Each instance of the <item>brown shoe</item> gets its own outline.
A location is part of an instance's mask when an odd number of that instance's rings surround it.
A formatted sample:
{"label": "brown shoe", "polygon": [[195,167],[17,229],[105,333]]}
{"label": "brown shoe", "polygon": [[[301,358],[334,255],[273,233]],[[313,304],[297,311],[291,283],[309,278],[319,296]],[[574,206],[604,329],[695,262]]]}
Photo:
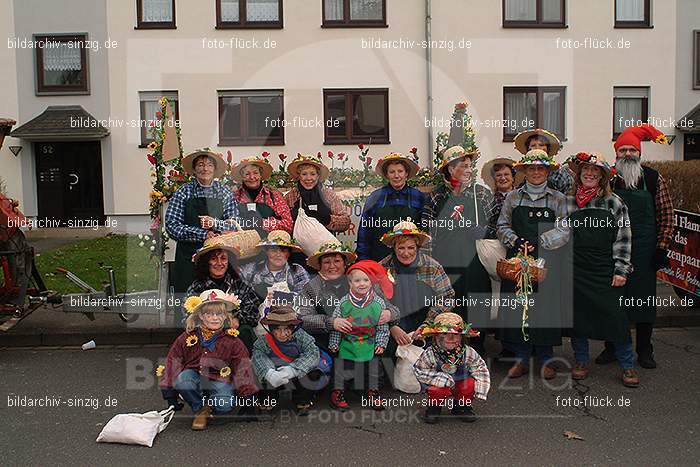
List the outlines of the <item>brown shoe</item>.
{"label": "brown shoe", "polygon": [[577,361],[575,365],[572,369],[572,378],[575,380],[582,380],[588,377],[589,372],[588,368],[586,364]]}
{"label": "brown shoe", "polygon": [[554,368],[553,368],[549,365],[543,365],[542,368],[541,373],[542,371],[542,377],[546,380],[550,380],[555,378],[557,373],[556,372]]}
{"label": "brown shoe", "polygon": [[638,387],[640,383],[639,376],[635,369],[629,369],[623,371],[622,378],[623,385],[627,387],[634,388]]}
{"label": "brown shoe", "polygon": [[206,428],[208,419],[211,414],[211,407],[206,406],[196,413],[191,427],[192,430],[203,430]]}
{"label": "brown shoe", "polygon": [[521,376],[526,375],[529,371],[529,367],[522,364],[522,363],[518,363],[511,367],[507,373],[507,377],[513,379],[521,377]]}

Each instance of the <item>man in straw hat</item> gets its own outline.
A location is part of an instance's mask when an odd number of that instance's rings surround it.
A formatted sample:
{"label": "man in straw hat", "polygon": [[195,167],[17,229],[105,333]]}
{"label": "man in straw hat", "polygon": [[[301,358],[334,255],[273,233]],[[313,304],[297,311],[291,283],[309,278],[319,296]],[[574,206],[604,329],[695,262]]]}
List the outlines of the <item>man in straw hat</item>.
{"label": "man in straw hat", "polygon": [[[498,222],[498,237],[508,249],[507,258],[513,258],[520,252],[545,259],[549,278],[535,288],[534,305],[530,307],[527,337],[523,332],[522,315],[504,307],[499,314],[502,328],[500,332],[504,346],[515,350],[517,361],[508,373],[508,377],[516,378],[528,374],[532,355],[536,353],[542,364],[542,376],[546,379],[553,379],[557,373],[549,364],[553,356],[553,345],[561,345],[561,314],[569,309],[562,309],[561,258],[553,252],[547,251],[562,247],[569,239],[569,230],[556,220],[563,220],[567,215],[567,201],[565,196],[547,186],[547,177],[550,171],[558,168],[558,164],[543,150],[536,149],[528,152],[515,166],[516,170],[524,172],[526,180],[524,185],[508,194],[504,202]],[[515,293],[517,284],[505,280],[502,284],[502,296]],[[553,230],[546,238],[542,233]]]}
{"label": "man in straw hat", "polygon": [[184,170],[195,178],[177,190],[169,200],[165,216],[165,226],[170,237],[177,242],[173,279],[174,293],[184,293],[194,278],[191,256],[202,246],[204,241],[224,231],[235,229],[227,220],[238,216],[238,210],[230,191],[215,179],[221,177],[228,167],[221,154],[206,149],[193,152],[184,157],[181,162]]}
{"label": "man in straw hat", "polygon": [[246,230],[257,230],[263,236],[269,232],[276,230],[284,230],[292,234],[293,224],[290,210],[281,191],[265,186],[264,182],[272,176],[273,168],[266,159],[258,157],[251,157],[240,161],[231,168],[231,175],[234,181],[240,184],[234,195],[242,218],[242,227]]}
{"label": "man in straw hat", "polygon": [[[553,158],[556,156],[561,148],[561,142],[555,134],[546,130],[540,129],[534,129],[521,132],[516,135],[514,139],[514,146],[520,153],[524,155],[529,151],[535,149],[539,149],[543,150]],[[566,195],[570,192],[573,185],[573,179],[567,165],[551,170],[548,176],[548,186]],[[515,186],[519,186],[518,182]]]}
{"label": "man in straw hat", "polygon": [[[406,345],[412,343],[412,334],[425,320],[452,309],[454,305],[454,292],[449,279],[441,265],[434,259],[419,249],[431,240],[429,235],[422,231],[410,219],[396,225],[393,230],[382,237],[382,242],[390,248],[393,253],[380,262],[395,281],[394,294],[391,300],[401,311],[400,323],[390,326],[390,333],[396,345]],[[395,348],[394,344],[390,349],[390,356]]]}
{"label": "man in straw hat", "polygon": [[476,351],[467,344],[469,337],[478,334],[455,313],[447,312],[438,315],[416,331],[420,338],[432,337],[432,344],[425,349],[414,365],[414,370],[416,377],[427,394],[428,404],[425,415],[425,423],[437,423],[443,405],[449,400],[452,414],[466,422],[474,422],[476,418],[472,407],[473,397],[486,400],[490,385],[490,374],[486,364]]}
{"label": "man in straw hat", "polygon": [[178,410],[184,406],[179,402],[180,397],[185,400],[195,414],[192,424],[192,430],[202,430],[206,428],[211,413],[223,415],[231,412],[237,402],[241,402],[241,413],[250,413],[253,399],[249,397],[258,392],[247,348],[237,336],[239,331],[230,326],[233,319],[232,311],[239,307],[240,302],[235,295],[229,295],[220,290],[213,289],[202,292],[199,296],[188,297],[184,306],[188,313],[185,331],[177,338],[171,346],[164,366],[159,366],[156,372],[164,399]]}
{"label": "man in straw hat", "polygon": [[578,380],[585,379],[588,375],[589,351],[588,338],[615,342],[615,355],[623,370],[622,381],[625,386],[638,387],[640,378],[635,370],[628,320],[619,300],[628,276],[632,271],[631,261],[632,237],[627,209],[623,201],[611,191],[610,182],[613,175],[611,168],[602,155],[581,152],[570,158],[568,163],[574,174],[574,195],[569,197],[569,217],[566,223],[573,233],[573,327],[571,340],[576,362],[572,372],[572,378]]}
{"label": "man in straw hat", "polygon": [[391,153],[378,161],[375,170],[379,174],[386,180],[387,184],[371,193],[365,203],[358,228],[357,245],[356,249],[359,259],[371,259],[379,262],[391,252],[380,240],[384,234],[392,229],[395,224],[408,218],[420,219],[425,201],[425,195],[415,188],[408,186],[407,181],[418,173],[419,167],[415,161],[398,153]]}
{"label": "man in straw hat", "polygon": [[[626,307],[629,320],[636,323],[636,350],[639,365],[650,370],[656,367],[651,339],[656,315],[656,271],[668,265],[667,253],[673,234],[673,206],[666,182],[658,171],[641,165],[642,141],[651,141],[661,144],[669,144],[665,135],[653,126],[645,124],[624,129],[614,144],[617,159],[615,167],[617,175],[613,182],[613,190],[624,202],[628,209],[632,232],[632,261],[633,270],[624,286],[624,303],[632,304]],[[606,342],[606,348],[595,361],[605,365],[615,360],[614,344]]]}
{"label": "man in straw hat", "polygon": [[307,415],[312,405],[317,391],[323,388],[327,381],[319,367],[320,354],[313,338],[300,327],[301,322],[291,306],[272,306],[266,316],[260,321],[267,331],[265,335],[256,341],[252,357],[253,366],[258,379],[271,389],[265,391],[266,395],[276,399],[281,388],[292,383],[292,399],[298,415]]}

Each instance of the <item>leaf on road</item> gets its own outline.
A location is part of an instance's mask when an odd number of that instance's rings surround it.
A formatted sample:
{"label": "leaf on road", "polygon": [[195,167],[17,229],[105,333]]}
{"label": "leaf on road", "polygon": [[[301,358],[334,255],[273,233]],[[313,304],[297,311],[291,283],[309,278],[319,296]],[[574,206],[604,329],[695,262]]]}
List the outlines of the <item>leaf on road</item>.
{"label": "leaf on road", "polygon": [[564,433],[563,433],[566,438],[570,440],[583,440],[585,439],[576,433],[571,431],[564,431]]}

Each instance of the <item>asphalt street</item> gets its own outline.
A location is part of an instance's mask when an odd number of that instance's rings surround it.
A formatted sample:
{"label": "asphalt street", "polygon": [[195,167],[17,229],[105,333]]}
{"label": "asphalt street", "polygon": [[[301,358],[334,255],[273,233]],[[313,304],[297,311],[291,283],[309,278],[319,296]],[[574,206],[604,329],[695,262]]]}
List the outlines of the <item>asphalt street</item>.
{"label": "asphalt street", "polygon": [[[474,407],[480,419],[472,425],[445,418],[436,425],[426,425],[420,420],[422,396],[409,396],[394,392],[385,393],[398,407],[379,413],[359,408],[360,401],[353,402],[355,409],[344,414],[329,410],[325,396],[307,418],[299,418],[282,406],[272,419],[253,423],[218,421],[203,432],[190,431],[191,415],[188,408],[179,413],[167,429],[156,438],[153,448],[95,443],[95,438],[108,420],[116,413],[142,412],[165,408],[155,383],[153,370],[166,353],[167,347],[145,346],[100,347],[90,351],[68,348],[17,348],[0,350],[0,407],[3,415],[0,430],[2,465],[285,465],[697,465],[700,454],[700,404],[698,400],[700,340],[700,328],[656,329],[654,337],[658,369],[641,371],[641,388],[623,388],[617,365],[593,366],[591,376],[582,383],[574,383],[568,375],[565,360],[573,358],[568,342],[558,351],[560,373],[554,381],[544,383],[536,374],[513,381],[503,381],[508,364],[492,363],[492,386],[487,403],[478,401]],[[602,349],[599,342],[591,346],[592,358]],[[584,440],[568,439],[563,433],[574,432]],[[28,406],[29,401],[42,402],[44,406]],[[490,340],[490,350],[497,351],[497,344]]]}

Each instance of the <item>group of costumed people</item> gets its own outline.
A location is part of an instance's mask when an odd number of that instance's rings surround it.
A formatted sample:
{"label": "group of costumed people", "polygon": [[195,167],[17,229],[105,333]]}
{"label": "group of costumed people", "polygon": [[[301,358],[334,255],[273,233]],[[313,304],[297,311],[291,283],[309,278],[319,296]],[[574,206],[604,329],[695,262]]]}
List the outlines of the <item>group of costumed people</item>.
{"label": "group of costumed people", "polygon": [[[319,393],[328,385],[331,408],[349,410],[347,390],[361,390],[372,409],[384,410],[380,390],[386,381],[381,358],[394,358],[397,347],[417,343],[425,347],[412,368],[429,401],[425,422],[436,423],[445,399],[455,400],[451,415],[473,422],[472,398],[486,399],[491,379],[485,360],[485,335],[492,330],[502,346],[499,358],[514,362],[507,376],[514,379],[527,374],[536,359],[543,379],[556,378],[552,348],[562,345],[562,337],[570,337],[574,355],[571,378],[584,380],[589,374],[589,339],[605,341],[605,349],[595,360],[597,364],[620,363],[624,386],[639,386],[629,324],[635,322],[637,363],[644,368],[656,367],[651,339],[655,313],[655,271],[667,265],[666,253],[673,231],[673,209],[666,183],[657,171],[641,165],[641,141],[667,142],[663,133],[646,124],[628,128],[615,141],[616,163],[612,168],[602,154],[580,152],[560,166],[554,158],[562,145],[555,135],[541,128],[517,134],[514,144],[522,158],[498,157],[486,162],[480,174],[486,186],[477,183],[474,176],[479,150],[456,145],[444,150],[438,168],[444,181],[427,194],[407,184],[420,168],[414,160],[395,152],[379,160],[375,169],[387,182],[368,196],[359,222],[356,250],[336,240],[325,242],[307,257],[291,234],[301,210],[334,235],[351,228],[350,216],[335,192],[323,184],[330,171],[317,157],[299,155],[287,168],[296,185],[286,194],[265,185],[273,170],[265,158],[248,158],[231,167],[232,178],[241,185],[233,191],[217,180],[229,168],[220,154],[200,150],[183,158],[182,165],[194,178],[171,197],[165,216],[166,230],[177,243],[174,291],[184,295],[184,331],[171,346],[165,366],[158,369],[164,398],[178,409],[186,402],[195,414],[192,429],[204,429],[212,415],[229,414],[238,405],[242,416],[273,409],[287,388],[299,415],[307,414]],[[524,258],[548,269],[547,277],[540,282],[496,280],[478,248],[483,240],[498,243],[503,259]],[[242,253],[229,233],[253,229],[261,234],[253,255]],[[518,297],[518,307],[498,305],[494,314],[494,298]]]}

